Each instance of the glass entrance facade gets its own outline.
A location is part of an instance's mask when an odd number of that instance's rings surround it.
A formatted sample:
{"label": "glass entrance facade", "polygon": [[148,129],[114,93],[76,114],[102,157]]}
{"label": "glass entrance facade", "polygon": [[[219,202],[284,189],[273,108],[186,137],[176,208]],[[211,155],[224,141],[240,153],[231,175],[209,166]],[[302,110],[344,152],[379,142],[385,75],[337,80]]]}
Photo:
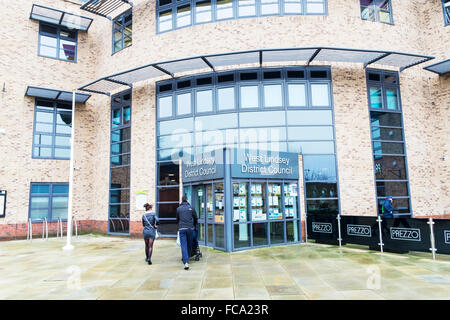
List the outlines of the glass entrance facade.
{"label": "glass entrance facade", "polygon": [[[223,147],[250,150],[267,150],[283,152],[301,153],[303,157],[306,207],[306,212],[339,213],[339,189],[337,177],[331,71],[329,67],[318,67],[295,67],[248,69],[210,73],[158,82],[156,87],[157,123],[157,195],[157,209],[164,223],[162,233],[176,234],[175,221],[176,208],[179,202],[180,181],[179,176],[180,160],[191,160],[194,154],[204,154]],[[264,192],[269,191],[269,185],[264,185]],[[263,232],[256,226],[255,232]],[[290,222],[285,228],[292,228]]]}

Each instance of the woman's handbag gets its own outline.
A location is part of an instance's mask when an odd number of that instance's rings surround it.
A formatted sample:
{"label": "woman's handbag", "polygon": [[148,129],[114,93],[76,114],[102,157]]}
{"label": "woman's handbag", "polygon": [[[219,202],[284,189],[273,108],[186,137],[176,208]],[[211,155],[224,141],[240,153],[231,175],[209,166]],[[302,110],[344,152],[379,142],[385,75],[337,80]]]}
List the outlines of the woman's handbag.
{"label": "woman's handbag", "polygon": [[177,246],[180,246],[181,248],[180,235],[179,230],[177,233],[177,238],[176,242]]}

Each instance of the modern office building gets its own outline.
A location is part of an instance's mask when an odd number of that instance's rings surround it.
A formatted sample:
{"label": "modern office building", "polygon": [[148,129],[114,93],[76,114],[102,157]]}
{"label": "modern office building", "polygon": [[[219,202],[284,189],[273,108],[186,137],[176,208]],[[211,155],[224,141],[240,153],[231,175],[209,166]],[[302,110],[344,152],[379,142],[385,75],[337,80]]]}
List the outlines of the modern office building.
{"label": "modern office building", "polygon": [[39,235],[44,217],[55,232],[58,219],[67,220],[72,118],[72,89],[76,89],[74,153],[73,213],[81,230],[133,236],[141,235],[143,202],[154,203],[160,218],[162,235],[176,235],[175,212],[183,193],[188,194],[200,217],[201,243],[227,251],[302,241],[306,213],[377,216],[384,198],[391,194],[397,214],[415,217],[450,215],[450,0],[133,0],[26,0],[1,2],[0,18],[5,22],[0,40],[0,239],[25,238],[29,220]]}

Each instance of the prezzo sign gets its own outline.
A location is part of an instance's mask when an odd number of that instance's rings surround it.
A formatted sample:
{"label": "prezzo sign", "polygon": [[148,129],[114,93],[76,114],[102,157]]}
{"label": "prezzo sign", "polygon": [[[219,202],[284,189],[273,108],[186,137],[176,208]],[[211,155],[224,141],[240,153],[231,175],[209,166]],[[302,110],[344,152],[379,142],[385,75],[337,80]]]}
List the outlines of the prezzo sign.
{"label": "prezzo sign", "polygon": [[332,225],[331,223],[317,222],[312,222],[312,232],[323,233],[331,234],[332,232]]}
{"label": "prezzo sign", "polygon": [[372,236],[371,227],[372,226],[362,225],[358,225],[348,224],[347,227],[347,234],[350,236],[370,237]]}
{"label": "prezzo sign", "polygon": [[450,244],[450,230],[444,230],[444,240],[446,244]]}
{"label": "prezzo sign", "polygon": [[421,241],[421,238],[420,229],[412,228],[399,228],[391,227],[390,230],[390,235],[392,240],[398,240],[417,241]]}

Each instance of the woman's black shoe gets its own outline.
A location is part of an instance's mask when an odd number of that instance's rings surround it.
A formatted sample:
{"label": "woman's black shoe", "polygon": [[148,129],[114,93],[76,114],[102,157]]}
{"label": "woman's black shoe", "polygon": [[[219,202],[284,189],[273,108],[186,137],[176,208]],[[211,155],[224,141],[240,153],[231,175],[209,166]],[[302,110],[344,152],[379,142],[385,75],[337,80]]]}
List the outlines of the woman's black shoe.
{"label": "woman's black shoe", "polygon": [[152,265],[152,262],[149,260],[148,259],[148,264],[151,265]]}

